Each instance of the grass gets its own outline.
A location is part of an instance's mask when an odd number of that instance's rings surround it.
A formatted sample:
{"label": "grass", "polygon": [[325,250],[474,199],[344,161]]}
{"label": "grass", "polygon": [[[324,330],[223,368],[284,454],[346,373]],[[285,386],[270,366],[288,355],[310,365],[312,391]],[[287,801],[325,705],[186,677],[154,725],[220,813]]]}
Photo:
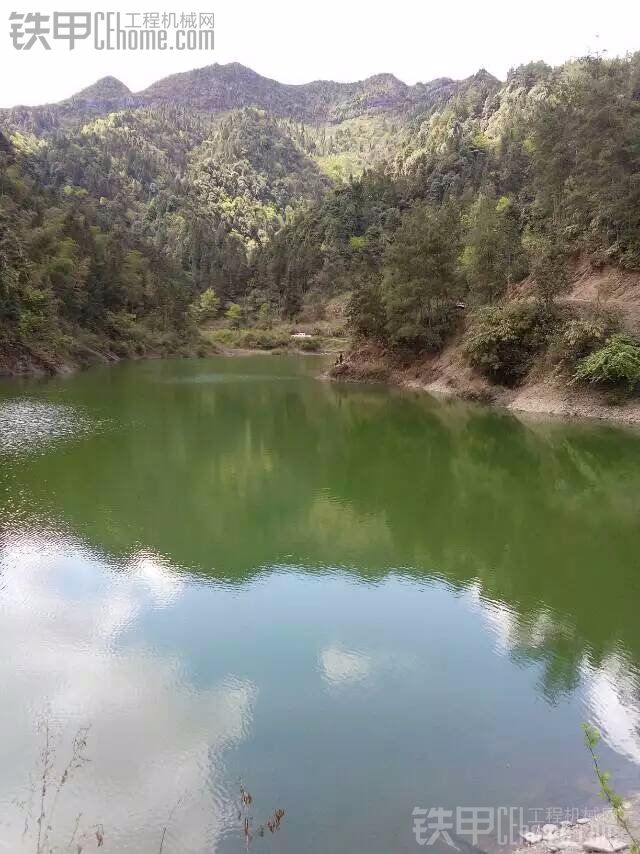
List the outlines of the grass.
{"label": "grass", "polygon": [[236,329],[225,326],[218,326],[202,329],[201,334],[205,342],[219,348],[228,349],[242,349],[269,352],[334,353],[346,349],[347,344],[344,339],[311,333],[311,338],[292,338],[291,328],[287,326],[279,326],[268,330],[254,327]]}

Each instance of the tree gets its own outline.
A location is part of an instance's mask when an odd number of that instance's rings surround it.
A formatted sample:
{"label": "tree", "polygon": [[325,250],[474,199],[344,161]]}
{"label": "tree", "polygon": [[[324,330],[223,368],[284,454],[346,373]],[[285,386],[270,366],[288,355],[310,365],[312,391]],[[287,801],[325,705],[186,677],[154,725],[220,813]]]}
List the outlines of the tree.
{"label": "tree", "polygon": [[241,324],[243,316],[243,311],[240,305],[236,303],[231,303],[228,307],[225,313],[225,317],[230,321],[230,325],[234,328],[238,328]]}
{"label": "tree", "polygon": [[256,322],[259,327],[267,330],[271,328],[272,324],[271,317],[271,312],[269,304],[263,301],[260,305],[256,314]]}
{"label": "tree", "polygon": [[562,248],[558,243],[543,239],[532,244],[531,272],[534,282],[537,298],[547,309],[551,308],[555,300],[568,287],[568,280],[566,260],[566,256]]}
{"label": "tree", "polygon": [[452,203],[436,208],[424,203],[418,203],[404,216],[394,241],[386,252],[384,260],[383,296],[387,319],[387,331],[393,344],[415,350],[440,348],[452,327],[455,315],[455,303],[461,294],[461,282],[457,260],[459,253],[459,215]]}
{"label": "tree", "polygon": [[472,299],[481,304],[494,302],[504,295],[507,283],[526,274],[526,258],[522,248],[517,218],[512,200],[505,196],[497,200],[493,194],[480,193],[464,217],[464,248],[460,259]]}
{"label": "tree", "polygon": [[220,300],[215,291],[211,288],[207,288],[191,306],[193,316],[197,323],[202,323],[213,318],[217,315],[220,305]]}
{"label": "tree", "polygon": [[346,307],[347,324],[357,337],[382,341],[386,338],[386,316],[381,283],[376,280],[365,280],[356,286],[350,297]]}

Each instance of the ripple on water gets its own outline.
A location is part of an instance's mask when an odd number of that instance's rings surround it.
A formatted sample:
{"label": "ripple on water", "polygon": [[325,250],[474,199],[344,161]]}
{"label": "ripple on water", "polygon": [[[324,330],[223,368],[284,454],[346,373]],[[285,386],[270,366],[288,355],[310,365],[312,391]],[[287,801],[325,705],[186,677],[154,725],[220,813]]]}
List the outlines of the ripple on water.
{"label": "ripple on water", "polygon": [[6,401],[0,405],[0,454],[16,454],[33,450],[47,446],[57,440],[74,437],[89,432],[94,426],[90,420],[80,414],[72,407],[66,405],[26,399]]}
{"label": "ripple on water", "polygon": [[279,382],[285,380],[294,380],[299,378],[295,375],[284,375],[275,374],[271,375],[263,374],[244,374],[217,372],[208,372],[182,377],[173,377],[162,379],[163,383],[172,385],[179,384],[234,384],[248,382]]}

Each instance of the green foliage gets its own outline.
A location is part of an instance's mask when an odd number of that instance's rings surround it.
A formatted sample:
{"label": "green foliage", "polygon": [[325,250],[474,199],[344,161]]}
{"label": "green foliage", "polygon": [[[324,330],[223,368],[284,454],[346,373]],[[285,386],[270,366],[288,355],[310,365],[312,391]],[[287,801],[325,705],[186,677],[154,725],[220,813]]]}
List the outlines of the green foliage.
{"label": "green foliage", "polygon": [[586,248],[602,259],[617,258],[625,265],[636,266],[640,261],[640,188],[634,177],[640,164],[640,151],[637,144],[640,122],[636,86],[640,58],[638,53],[626,60],[586,57],[555,70],[546,86],[546,97],[538,99],[532,111],[532,138],[533,148],[532,177],[535,190],[531,212],[541,227],[575,248]]}
{"label": "green foliage", "polygon": [[231,303],[228,307],[225,313],[225,317],[230,321],[232,328],[238,328],[241,324],[243,317],[243,311],[241,306],[236,303]]}
{"label": "green foliage", "polygon": [[269,329],[272,323],[271,310],[269,305],[266,301],[260,304],[260,305],[256,314],[256,322],[258,326],[264,329]]}
{"label": "green foliage", "polygon": [[284,348],[288,346],[290,341],[289,335],[285,333],[256,329],[245,331],[242,337],[240,346],[250,349],[272,350],[278,348]]}
{"label": "green foliage", "polygon": [[[621,59],[581,58],[554,69],[536,62],[511,70],[504,85],[483,70],[458,84],[444,79],[408,88],[387,74],[352,84],[317,83],[309,87],[285,87],[237,65],[211,67],[167,79],[134,96],[113,79],[102,81],[63,105],[2,111],[8,136],[0,135],[0,336],[4,349],[58,353],[83,332],[136,349],[151,341],[193,337],[195,324],[217,313],[197,296],[211,289],[224,305],[242,305],[245,320],[268,328],[274,320],[306,314],[321,318],[324,305],[336,295],[351,293],[347,318],[354,333],[413,350],[439,348],[455,323],[458,299],[475,307],[500,302],[509,286],[531,272],[537,297],[549,312],[568,284],[567,259],[578,255],[640,269],[640,54]],[[574,327],[567,331],[565,362],[588,356],[601,334]]]}
{"label": "green foliage", "polygon": [[[639,186],[640,152],[636,142],[640,129],[636,82],[640,75],[640,56],[622,60],[581,59],[556,69],[536,62],[511,71],[505,87],[481,73],[429,103],[413,122],[400,121],[395,134],[385,134],[386,151],[376,148],[376,159],[359,177],[350,179],[316,205],[289,221],[269,245],[258,251],[254,277],[266,282],[286,314],[296,314],[311,288],[329,295],[341,290],[354,292],[353,303],[362,298],[362,316],[369,315],[367,289],[358,294],[360,284],[385,275],[385,283],[391,282],[384,260],[406,211],[419,202],[437,209],[455,202],[462,211],[462,229],[451,229],[450,244],[457,247],[466,300],[475,305],[495,302],[503,296],[507,285],[524,277],[530,268],[538,299],[549,308],[568,286],[568,258],[581,251],[598,260],[617,260],[628,266],[640,266]],[[384,312],[390,316],[389,336],[411,346],[425,346],[423,292],[418,277],[394,276],[393,295]],[[358,151],[372,142],[365,127],[352,121],[335,131],[332,152]],[[324,136],[304,134],[306,149],[329,153],[329,131],[323,127]],[[369,325],[379,337],[378,324],[363,321],[361,335]],[[441,332],[427,336],[435,341],[446,334],[447,316]],[[351,313],[350,325],[358,331],[357,310]],[[414,250],[410,239],[403,241],[410,257]]]}
{"label": "green foliage", "polygon": [[559,244],[541,240],[534,240],[529,242],[529,249],[532,254],[531,271],[534,281],[536,294],[539,300],[548,307],[567,289],[568,280],[565,254]]}
{"label": "green foliage", "polygon": [[521,242],[518,212],[512,200],[506,195],[497,200],[494,195],[481,192],[470,207],[464,218],[464,246],[461,256],[461,265],[466,278],[470,295],[476,302],[483,303],[495,302],[503,296],[508,283],[523,278],[527,271],[526,257]]}
{"label": "green foliage", "polygon": [[241,329],[221,327],[208,329],[203,332],[204,339],[217,346],[244,349],[253,349],[269,351],[279,349],[286,349],[291,343],[289,331],[252,329]]}
{"label": "green foliage", "polygon": [[352,292],[346,307],[347,324],[352,333],[359,338],[381,341],[386,339],[386,315],[381,282],[374,280],[370,280],[359,283]]}
{"label": "green foliage", "polygon": [[545,347],[554,324],[554,318],[537,305],[526,303],[509,303],[480,309],[473,316],[463,342],[463,351],[469,363],[495,381],[511,386],[521,381],[531,367],[536,356]]}
{"label": "green foliage", "polygon": [[417,204],[405,215],[393,241],[385,254],[383,268],[383,299],[387,316],[386,328],[391,343],[397,346],[414,350],[434,350],[440,348],[453,326],[455,315],[455,302],[461,291],[457,265],[459,222],[458,213],[452,205],[436,208],[423,204]]}
{"label": "green foliage", "polygon": [[[48,366],[68,355],[82,359],[109,352],[126,355],[173,349],[194,338],[187,308],[192,296],[190,279],[147,242],[132,234],[121,217],[117,217],[106,227],[102,220],[99,204],[90,194],[69,192],[66,183],[59,193],[54,188],[41,186],[32,176],[38,171],[42,149],[31,147],[25,155],[4,145],[0,160],[0,354],[34,359]],[[97,346],[78,348],[74,342],[86,337],[87,332]]]}
{"label": "green foliage", "polygon": [[596,307],[588,312],[585,316],[569,319],[560,332],[560,340],[554,349],[558,352],[560,359],[565,365],[573,367],[578,360],[583,358],[604,344],[607,338],[619,330],[620,326],[620,317],[616,312],[606,308]]}
{"label": "green foliage", "polygon": [[322,341],[318,338],[312,338],[302,339],[296,342],[296,347],[303,352],[314,353],[320,350],[322,345]]}
{"label": "green foliage", "polygon": [[196,322],[201,323],[216,317],[220,306],[220,299],[212,288],[207,288],[191,306],[192,313]]}
{"label": "green foliage", "polygon": [[616,334],[608,338],[604,346],[590,355],[579,361],[574,376],[574,381],[579,382],[606,384],[616,386],[625,386],[632,392],[640,382],[640,343],[622,334]]}
{"label": "green foliage", "polygon": [[586,746],[591,756],[594,769],[598,782],[601,796],[609,805],[619,826],[630,841],[630,848],[631,854],[640,854],[640,842],[630,824],[626,812],[622,796],[614,790],[611,784],[611,775],[601,769],[600,761],[595,749],[600,742],[600,733],[591,723],[583,723],[583,729]]}

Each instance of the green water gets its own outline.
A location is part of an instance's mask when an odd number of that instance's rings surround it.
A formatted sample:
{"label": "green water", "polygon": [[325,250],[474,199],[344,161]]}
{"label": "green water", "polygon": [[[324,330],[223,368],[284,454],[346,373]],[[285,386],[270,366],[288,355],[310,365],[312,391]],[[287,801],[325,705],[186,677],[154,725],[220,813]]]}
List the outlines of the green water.
{"label": "green water", "polygon": [[28,835],[22,835],[43,736],[37,721],[48,720],[56,741],[55,767],[63,766],[77,727],[89,725],[87,764],[73,773],[56,806],[51,838],[64,851],[79,811],[84,825],[104,824],[106,852],[157,852],[165,825],[164,854],[245,851],[238,814],[239,780],[252,792],[255,824],[278,806],[286,811],[280,832],[253,840],[251,851],[387,854],[420,850],[412,833],[413,807],[508,806],[536,809],[580,809],[598,804],[580,724],[591,719],[603,732],[602,758],[623,791],[640,788],[640,435],[605,426],[556,422],[524,423],[500,412],[379,388],[329,384],[315,379],[323,364],[316,358],[249,357],[128,364],[48,381],[8,382],[0,386],[0,758],[0,851],[34,851],[34,806]]}

